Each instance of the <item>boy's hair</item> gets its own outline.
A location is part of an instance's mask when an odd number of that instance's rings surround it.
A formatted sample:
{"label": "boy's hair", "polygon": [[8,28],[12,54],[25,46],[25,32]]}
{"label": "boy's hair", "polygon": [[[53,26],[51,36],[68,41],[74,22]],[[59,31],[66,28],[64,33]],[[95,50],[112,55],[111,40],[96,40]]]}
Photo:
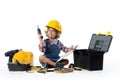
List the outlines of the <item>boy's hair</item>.
{"label": "boy's hair", "polygon": [[[60,35],[61,33],[55,29],[53,28],[56,32],[56,34],[55,39],[60,37]],[[47,37],[48,37],[47,32],[48,32],[48,28],[49,28],[51,27],[47,27],[47,31],[45,31]]]}

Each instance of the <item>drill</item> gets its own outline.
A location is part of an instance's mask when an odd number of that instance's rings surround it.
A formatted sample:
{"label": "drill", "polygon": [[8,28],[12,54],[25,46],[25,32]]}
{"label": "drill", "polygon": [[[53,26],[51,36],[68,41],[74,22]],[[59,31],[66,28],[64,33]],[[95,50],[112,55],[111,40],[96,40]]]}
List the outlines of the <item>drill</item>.
{"label": "drill", "polygon": [[[38,35],[41,35],[42,34],[40,29],[38,25],[37,26],[37,31]],[[40,37],[43,39],[43,36]]]}

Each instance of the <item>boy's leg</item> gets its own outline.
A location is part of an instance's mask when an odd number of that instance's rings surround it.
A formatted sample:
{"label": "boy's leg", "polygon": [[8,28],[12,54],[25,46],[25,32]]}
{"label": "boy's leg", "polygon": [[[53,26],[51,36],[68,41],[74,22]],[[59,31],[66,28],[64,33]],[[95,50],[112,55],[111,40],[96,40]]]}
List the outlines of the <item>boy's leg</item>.
{"label": "boy's leg", "polygon": [[65,68],[63,67],[69,63],[70,62],[66,59],[62,59],[62,60],[56,63],[56,67],[59,69]]}
{"label": "boy's leg", "polygon": [[47,63],[53,66],[54,68],[56,65],[56,63],[54,62],[42,55],[39,56],[39,61],[45,63]]}
{"label": "boy's leg", "polygon": [[[40,57],[39,55],[39,60],[40,62],[49,64],[54,67],[56,67],[56,64],[58,63],[54,62],[42,55]],[[62,59],[62,60],[58,62],[59,63],[63,66],[67,65],[69,62],[67,59]]]}
{"label": "boy's leg", "polygon": [[60,63],[64,66],[68,64],[69,63],[68,59],[63,59],[58,62],[59,63]]}

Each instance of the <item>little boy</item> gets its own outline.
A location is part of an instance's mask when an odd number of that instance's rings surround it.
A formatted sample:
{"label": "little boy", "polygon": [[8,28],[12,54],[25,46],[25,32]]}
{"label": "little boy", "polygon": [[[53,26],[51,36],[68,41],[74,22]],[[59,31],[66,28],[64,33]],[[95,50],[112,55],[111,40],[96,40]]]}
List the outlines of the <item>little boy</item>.
{"label": "little boy", "polygon": [[[41,50],[44,54],[39,56],[39,60],[41,64],[44,68],[52,68],[57,67],[57,63],[56,62],[60,57],[59,55],[61,50],[65,52],[66,53],[72,50],[73,50],[73,46],[72,46],[68,48],[64,46],[60,40],[57,39],[60,37],[60,36],[62,32],[61,26],[59,22],[56,20],[52,20],[45,26],[47,27],[47,31],[45,32],[47,37],[49,38],[43,40],[41,36],[42,36],[41,34],[37,37],[39,37],[40,44],[39,42],[39,46],[40,52]],[[68,60],[66,59],[64,59],[58,62],[63,66],[67,65],[68,64]]]}

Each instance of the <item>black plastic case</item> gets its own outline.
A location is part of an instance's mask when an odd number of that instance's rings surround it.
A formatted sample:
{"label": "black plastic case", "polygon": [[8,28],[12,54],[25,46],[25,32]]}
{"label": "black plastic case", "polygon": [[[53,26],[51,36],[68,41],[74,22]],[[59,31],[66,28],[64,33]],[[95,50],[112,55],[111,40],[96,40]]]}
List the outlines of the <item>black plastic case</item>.
{"label": "black plastic case", "polygon": [[30,65],[28,64],[23,64],[11,63],[9,61],[8,66],[9,71],[26,71],[30,69]]}
{"label": "black plastic case", "polygon": [[74,51],[74,63],[75,67],[80,67],[84,69],[93,70],[102,70],[103,68],[103,56],[105,52],[108,52],[112,39],[112,37],[110,34],[109,36],[103,35],[99,35],[93,34],[91,38],[91,39],[88,49],[79,49]]}

